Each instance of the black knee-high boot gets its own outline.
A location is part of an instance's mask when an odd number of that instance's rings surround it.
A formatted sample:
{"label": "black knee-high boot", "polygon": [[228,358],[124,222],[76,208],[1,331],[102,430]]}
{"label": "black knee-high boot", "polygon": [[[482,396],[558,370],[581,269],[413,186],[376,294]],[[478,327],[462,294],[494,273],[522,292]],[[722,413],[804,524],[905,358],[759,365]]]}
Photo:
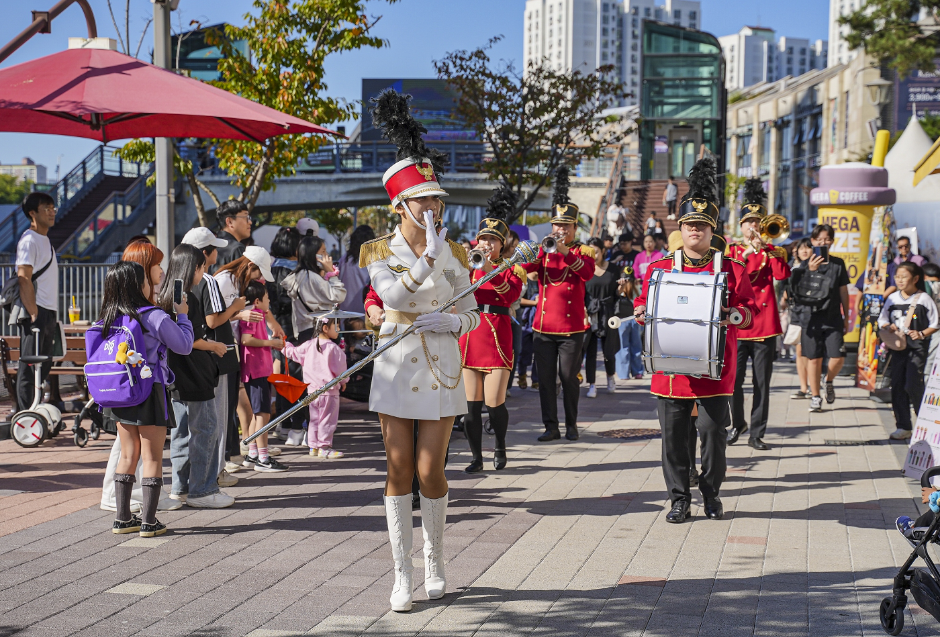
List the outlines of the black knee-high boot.
{"label": "black knee-high boot", "polygon": [[490,417],[491,425],[493,429],[496,441],[495,444],[494,465],[497,470],[503,469],[506,465],[506,435],[508,430],[509,414],[504,402],[503,404],[495,407],[486,406]]}
{"label": "black knee-high boot", "polygon": [[483,401],[468,401],[468,413],[464,418],[464,426],[465,434],[473,456],[473,460],[469,466],[464,470],[469,473],[475,473],[481,471],[483,467],[482,456],[482,437],[483,433],[482,424],[482,415]]}
{"label": "black knee-high boot", "polygon": [[115,520],[123,522],[131,520],[132,516],[130,508],[133,485],[136,480],[134,474],[119,474],[115,473],[114,478],[116,509]]}

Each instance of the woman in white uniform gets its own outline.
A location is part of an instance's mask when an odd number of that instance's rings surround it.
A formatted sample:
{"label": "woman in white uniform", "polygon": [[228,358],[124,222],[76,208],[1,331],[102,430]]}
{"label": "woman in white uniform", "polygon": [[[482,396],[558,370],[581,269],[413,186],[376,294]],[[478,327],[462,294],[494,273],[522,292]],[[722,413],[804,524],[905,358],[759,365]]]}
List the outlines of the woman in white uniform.
{"label": "woman in white uniform", "polygon": [[[426,131],[410,116],[407,97],[388,89],[375,100],[374,122],[398,148],[398,162],[385,173],[383,180],[393,207],[402,220],[393,233],[362,245],[359,267],[367,267],[373,288],[384,303],[385,317],[379,336],[379,344],[415,324],[419,329],[375,359],[369,409],[378,412],[387,454],[386,513],[395,568],[395,582],[390,600],[393,611],[410,611],[412,604],[412,479],[416,472],[419,479],[425,563],[425,589],[429,599],[439,599],[446,591],[443,549],[443,535],[448,499],[448,488],[443,465],[455,415],[467,413],[466,395],[462,381],[458,338],[480,324],[475,300],[470,294],[447,313],[431,313],[471,285],[466,254],[461,246],[446,239],[447,230],[435,228],[442,217],[444,192],[437,180],[440,152],[427,149],[420,135]],[[414,420],[419,420],[417,440],[414,436]]]}

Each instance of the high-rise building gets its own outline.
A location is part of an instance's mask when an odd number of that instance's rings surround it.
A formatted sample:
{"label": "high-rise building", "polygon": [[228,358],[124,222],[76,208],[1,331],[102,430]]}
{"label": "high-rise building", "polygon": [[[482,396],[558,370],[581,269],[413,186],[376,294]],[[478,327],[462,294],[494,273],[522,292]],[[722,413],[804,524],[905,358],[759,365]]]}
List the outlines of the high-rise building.
{"label": "high-rise building", "polygon": [[0,175],[11,175],[17,178],[18,181],[26,181],[38,184],[47,184],[47,170],[46,166],[35,163],[30,157],[24,157],[20,164],[12,164],[6,165],[0,164]]}
{"label": "high-rise building", "polygon": [[738,90],[762,82],[772,82],[788,76],[796,77],[810,71],[827,68],[828,42],[821,40],[812,42],[807,39],[781,37],[775,41],[775,34],[773,30],[765,27],[744,27],[737,33],[719,38],[727,67],[725,82],[728,90]]}
{"label": "high-rise building", "polygon": [[830,0],[829,23],[829,38],[828,65],[846,64],[855,58],[858,53],[858,50],[850,50],[844,38],[848,31],[848,28],[838,23],[839,18],[855,12],[862,8],[866,0]]}
{"label": "high-rise building", "polygon": [[613,65],[613,76],[623,82],[632,95],[621,104],[627,106],[639,103],[641,86],[642,42],[643,20],[654,20],[697,30],[701,24],[701,6],[698,0],[665,0],[665,4],[658,5],[655,0],[526,0],[523,64],[546,62],[557,71],[579,70],[591,73],[600,66]]}

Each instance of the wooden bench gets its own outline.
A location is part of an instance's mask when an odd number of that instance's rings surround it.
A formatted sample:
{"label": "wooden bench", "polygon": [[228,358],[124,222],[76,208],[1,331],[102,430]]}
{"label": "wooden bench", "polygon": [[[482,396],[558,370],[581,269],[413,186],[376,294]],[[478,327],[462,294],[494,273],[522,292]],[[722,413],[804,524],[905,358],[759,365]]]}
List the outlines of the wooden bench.
{"label": "wooden bench", "polygon": [[[85,348],[85,340],[83,336],[66,336],[66,354],[62,360],[54,362],[49,376],[51,399],[53,403],[60,402],[61,398],[59,392],[59,376],[76,376],[85,401],[89,399],[83,366],[87,362]],[[16,404],[16,378],[18,366],[13,364],[20,360],[20,336],[5,336],[0,338],[0,366],[4,388]]]}

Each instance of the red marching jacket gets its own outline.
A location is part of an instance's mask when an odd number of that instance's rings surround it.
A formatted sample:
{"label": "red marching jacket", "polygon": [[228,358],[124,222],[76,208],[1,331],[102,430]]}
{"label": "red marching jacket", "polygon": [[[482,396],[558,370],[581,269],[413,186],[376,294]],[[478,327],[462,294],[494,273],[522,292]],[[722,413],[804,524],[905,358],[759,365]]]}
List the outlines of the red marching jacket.
{"label": "red marching jacket", "polygon": [[585,283],[594,276],[594,247],[575,244],[564,257],[559,252],[547,254],[540,248],[536,262],[520,265],[527,273],[538,272],[539,297],[532,329],[539,333],[568,336],[577,333],[582,333],[590,326],[585,305]]}
{"label": "red marching jacket", "polygon": [[[743,263],[726,257],[722,263],[722,271],[728,273],[728,307],[738,309],[745,320],[738,326],[728,325],[726,334],[725,363],[719,380],[658,372],[652,375],[651,393],[662,397],[687,399],[720,396],[729,396],[733,395],[736,371],[737,345],[737,332],[750,330],[759,311],[754,299],[753,291]],[[647,306],[648,286],[654,269],[673,270],[673,254],[665,258],[650,264],[645,274],[641,293],[634,302],[634,307]],[[711,272],[713,268],[712,259],[709,255],[698,266],[692,266],[686,261],[682,271],[691,273],[702,272]]]}
{"label": "red marching jacket", "polygon": [[746,244],[735,243],[728,246],[728,256],[746,264],[746,272],[750,280],[757,306],[760,312],[754,320],[754,324],[745,335],[738,335],[738,340],[761,340],[779,335],[783,333],[773,284],[774,280],[785,280],[791,276],[791,269],[787,262],[787,252],[781,247],[767,246],[759,253],[751,251],[746,258],[744,254],[751,247]]}
{"label": "red marching jacket", "polygon": [[[481,307],[480,324],[477,328],[459,337],[459,346],[465,368],[479,370],[512,369],[514,360],[511,319],[508,314],[499,314],[485,311],[487,306],[509,308],[521,295],[523,271],[517,266],[505,271],[484,284],[474,292],[475,299]],[[471,270],[471,284],[486,274],[482,270]]]}

